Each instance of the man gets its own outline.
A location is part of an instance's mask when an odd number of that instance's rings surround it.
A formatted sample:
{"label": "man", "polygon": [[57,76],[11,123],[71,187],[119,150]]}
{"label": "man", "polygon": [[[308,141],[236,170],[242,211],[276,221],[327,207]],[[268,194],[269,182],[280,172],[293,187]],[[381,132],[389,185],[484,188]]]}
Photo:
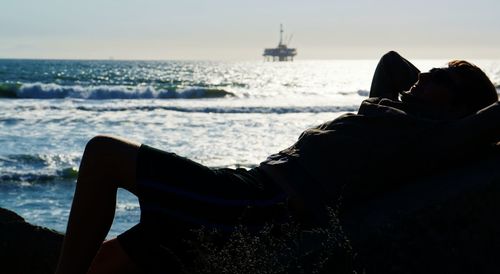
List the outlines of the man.
{"label": "man", "polygon": [[[479,68],[465,61],[452,61],[447,68],[434,69],[427,73],[421,73],[409,62],[394,52],[388,52],[380,61],[374,76],[369,99],[363,102],[357,114],[347,114],[304,132],[294,145],[270,157],[258,167],[248,171],[241,169],[210,169],[182,157],[132,142],[112,137],[100,136],[94,138],[87,144],[83,157],[63,248],[57,273],[161,273],[182,273],[193,258],[187,251],[183,240],[190,238],[189,230],[202,227],[230,232],[240,223],[252,230],[261,228],[265,223],[287,222],[290,216],[305,226],[321,226],[326,220],[325,206],[334,205],[341,196],[345,206],[353,206],[358,201],[413,177],[441,168],[455,160],[467,158],[478,149],[486,148],[498,135],[498,126],[491,122],[500,119],[500,108],[495,88],[487,77]],[[115,239],[102,243],[111,225],[114,214],[116,190],[120,187],[138,195],[141,206],[141,222]]]}

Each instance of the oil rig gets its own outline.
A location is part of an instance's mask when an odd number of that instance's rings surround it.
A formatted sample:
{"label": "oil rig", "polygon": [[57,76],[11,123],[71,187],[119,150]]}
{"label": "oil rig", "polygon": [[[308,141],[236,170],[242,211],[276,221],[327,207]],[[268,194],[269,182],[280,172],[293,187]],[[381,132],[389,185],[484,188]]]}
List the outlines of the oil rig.
{"label": "oil rig", "polygon": [[293,61],[294,56],[298,55],[297,54],[297,50],[294,48],[288,48],[286,44],[288,44],[292,37],[291,35],[287,42],[288,43],[283,43],[283,27],[281,23],[280,25],[280,40],[278,46],[275,48],[265,48],[263,54],[264,58],[268,61]]}

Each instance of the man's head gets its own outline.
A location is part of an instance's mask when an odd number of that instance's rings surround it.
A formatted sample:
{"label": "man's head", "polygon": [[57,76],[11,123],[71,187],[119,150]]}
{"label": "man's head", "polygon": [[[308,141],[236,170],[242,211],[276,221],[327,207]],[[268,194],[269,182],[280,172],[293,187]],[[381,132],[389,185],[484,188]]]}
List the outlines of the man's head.
{"label": "man's head", "polygon": [[401,100],[419,104],[443,118],[460,118],[474,113],[498,100],[497,92],[493,84],[482,70],[476,66],[464,60],[455,60],[449,62],[447,68],[436,68],[432,69],[428,72],[419,74],[418,80],[412,88],[403,95]]}

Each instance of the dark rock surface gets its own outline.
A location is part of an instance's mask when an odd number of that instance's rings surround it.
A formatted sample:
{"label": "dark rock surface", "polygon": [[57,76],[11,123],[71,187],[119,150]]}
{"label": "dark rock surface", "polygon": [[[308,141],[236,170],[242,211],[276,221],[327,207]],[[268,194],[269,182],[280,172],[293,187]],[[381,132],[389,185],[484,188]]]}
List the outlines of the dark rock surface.
{"label": "dark rock surface", "polygon": [[[495,156],[410,182],[366,200],[339,212],[341,232],[333,231],[332,235],[347,240],[349,246],[346,253],[345,246],[338,246],[338,251],[332,253],[322,273],[412,273],[496,273],[500,271],[500,157]],[[63,235],[52,230],[28,224],[18,215],[10,211],[0,208],[0,273],[53,273],[63,239]]]}
{"label": "dark rock surface", "polygon": [[494,273],[500,272],[500,157],[496,156],[485,160],[429,176],[385,193],[345,212],[340,219],[346,236],[350,241],[355,257],[355,267],[358,273]]}
{"label": "dark rock surface", "polygon": [[63,235],[50,229],[32,225],[24,221],[24,219],[15,213],[6,209],[0,208],[0,273],[18,274],[54,273],[59,253],[63,238]]}

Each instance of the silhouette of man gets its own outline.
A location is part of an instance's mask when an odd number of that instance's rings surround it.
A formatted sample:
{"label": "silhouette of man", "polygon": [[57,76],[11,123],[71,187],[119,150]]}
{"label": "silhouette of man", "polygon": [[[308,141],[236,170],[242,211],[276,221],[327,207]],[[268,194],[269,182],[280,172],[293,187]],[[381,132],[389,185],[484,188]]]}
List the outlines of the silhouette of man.
{"label": "silhouette of man", "polygon": [[[82,158],[77,185],[57,273],[181,273],[193,258],[187,252],[183,240],[189,238],[189,229],[204,227],[230,233],[238,223],[251,229],[260,229],[264,224],[286,222],[290,216],[304,225],[322,225],[326,220],[325,206],[335,204],[341,195],[347,206],[396,184],[468,157],[479,149],[485,149],[498,135],[498,127],[491,122],[500,119],[497,91],[486,75],[477,67],[465,61],[451,61],[446,68],[436,68],[422,74],[408,61],[395,52],[389,52],[382,57],[375,71],[369,98],[362,103],[357,114],[346,114],[303,132],[296,143],[284,150],[271,156],[257,167],[250,170],[238,169],[211,169],[185,158],[144,145],[114,137],[98,136],[89,141]],[[141,222],[115,239],[102,243],[113,221],[117,188],[124,188],[138,196],[141,207]]]}

